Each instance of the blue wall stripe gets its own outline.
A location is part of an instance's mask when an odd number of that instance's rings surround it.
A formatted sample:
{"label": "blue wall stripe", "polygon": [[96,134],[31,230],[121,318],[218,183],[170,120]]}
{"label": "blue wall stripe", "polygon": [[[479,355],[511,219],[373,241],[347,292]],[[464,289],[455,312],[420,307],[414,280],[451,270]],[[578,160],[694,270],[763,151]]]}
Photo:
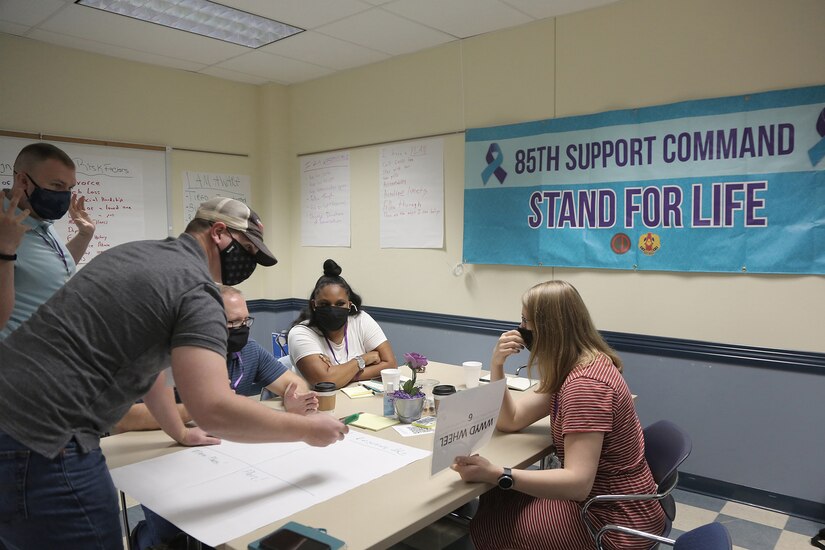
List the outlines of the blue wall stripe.
{"label": "blue wall stripe", "polygon": [[[811,352],[775,349],[636,334],[608,331],[601,332],[610,345],[619,351],[708,362],[718,362],[794,372],[801,372],[825,375],[825,354]],[[504,321],[453,315],[368,306],[368,311],[376,320],[481,334],[497,335],[516,326],[519,321]],[[250,300],[248,304],[250,311],[268,311],[272,312],[297,311],[307,306],[307,300],[291,298],[279,300]]]}
{"label": "blue wall stripe", "polygon": [[820,522],[825,521],[825,504],[801,499],[785,495],[781,495],[758,489],[721,481],[687,473],[679,472],[678,488],[706,495],[782,512],[786,514],[806,518]]}

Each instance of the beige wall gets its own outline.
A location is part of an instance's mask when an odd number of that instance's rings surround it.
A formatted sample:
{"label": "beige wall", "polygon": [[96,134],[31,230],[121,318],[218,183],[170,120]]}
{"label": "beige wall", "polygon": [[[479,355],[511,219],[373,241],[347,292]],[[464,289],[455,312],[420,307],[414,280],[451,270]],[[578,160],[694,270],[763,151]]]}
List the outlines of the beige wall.
{"label": "beige wall", "polygon": [[[729,343],[825,352],[825,277],[653,273],[470,265],[460,277],[451,272],[461,260],[463,221],[463,129],[469,128],[825,83],[825,37],[820,28],[825,18],[825,2],[812,0],[622,0],[609,6],[455,43],[286,88],[278,85],[254,86],[80,52],[0,34],[0,129],[48,133],[249,154],[248,158],[172,151],[170,179],[175,230],[182,229],[180,172],[188,170],[249,174],[253,182],[253,203],[262,216],[280,265],[257,273],[243,287],[250,298],[307,297],[326,257],[338,259],[352,285],[373,305],[516,321],[521,293],[533,283],[551,278],[566,278],[580,287],[601,329]],[[381,250],[378,245],[378,143],[445,133],[445,248],[437,250]],[[352,170],[352,246],[348,248],[300,247],[300,183],[298,154],[350,147]]]}
{"label": "beige wall", "polygon": [[[600,329],[738,344],[825,352],[825,277],[811,277],[630,272],[475,265],[466,267],[464,276],[456,277],[450,271],[461,258],[463,219],[463,134],[445,136],[445,247],[441,250],[383,250],[379,248],[377,143],[500,124],[825,83],[825,36],[818,29],[825,20],[825,4],[819,0],[625,0],[605,7],[468,40],[290,87],[293,153],[298,154],[351,146],[352,206],[352,246],[348,249],[292,246],[293,295],[305,298],[319,274],[324,257],[333,257],[343,265],[345,275],[367,304],[506,320],[518,320],[521,293],[532,284],[551,278],[569,279],[583,292]],[[292,193],[293,236],[300,230],[299,195]],[[293,189],[299,187],[298,158],[292,158]]]}
{"label": "beige wall", "polygon": [[[268,229],[276,233],[289,231],[289,222],[275,209],[272,197],[286,184],[287,157],[270,154],[271,149],[285,151],[287,141],[286,110],[285,88],[278,86],[261,87],[72,50],[0,33],[0,129],[245,154],[249,157],[172,151],[169,155],[173,224],[175,234],[183,230],[183,205],[181,173],[187,170],[250,175],[253,185],[253,200]],[[256,273],[243,287],[250,296],[264,295],[264,289],[287,287],[290,275],[281,266],[281,273],[270,274]],[[286,289],[279,297],[290,297]],[[275,161],[279,170],[271,168]]]}

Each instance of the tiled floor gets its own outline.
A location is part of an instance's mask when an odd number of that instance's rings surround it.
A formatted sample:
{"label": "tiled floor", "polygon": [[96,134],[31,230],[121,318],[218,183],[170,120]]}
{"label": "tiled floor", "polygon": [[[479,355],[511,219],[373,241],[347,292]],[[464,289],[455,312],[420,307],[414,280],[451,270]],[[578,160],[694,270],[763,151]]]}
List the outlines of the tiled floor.
{"label": "tiled floor", "polygon": [[[677,513],[670,538],[675,538],[682,533],[710,522],[717,521],[724,524],[729,530],[736,550],[800,550],[813,549],[809,539],[825,526],[825,520],[818,523],[750,506],[680,490],[676,490],[674,494],[677,504]],[[425,550],[444,549],[452,544],[449,550],[463,550],[471,547],[456,542],[466,534],[466,528],[450,520],[441,520],[394,546],[391,550]]]}
{"label": "tiled floor", "polygon": [[[812,549],[809,539],[825,526],[825,521],[814,522],[763,509],[680,490],[676,490],[674,494],[677,504],[677,513],[670,538],[676,538],[679,534],[710,522],[717,521],[724,524],[731,534],[735,550],[803,550]],[[466,545],[466,527],[461,523],[445,518],[425,528],[392,547],[391,550],[442,550],[462,550],[472,548]],[[130,526],[134,526],[143,514],[134,501],[127,500]]]}

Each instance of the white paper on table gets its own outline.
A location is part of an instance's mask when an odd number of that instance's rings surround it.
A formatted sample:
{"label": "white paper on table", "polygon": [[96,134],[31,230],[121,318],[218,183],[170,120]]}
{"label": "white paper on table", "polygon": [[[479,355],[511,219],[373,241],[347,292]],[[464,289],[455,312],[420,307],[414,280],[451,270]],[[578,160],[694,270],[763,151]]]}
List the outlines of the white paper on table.
{"label": "white paper on table", "polygon": [[219,545],[385,475],[427,456],[429,452],[352,430],[344,440],[324,448],[312,447],[302,443],[243,444],[224,441],[220,445],[189,448],[178,452],[111,470],[111,474],[116,486],[193,537],[211,546]]}
{"label": "white paper on table", "polygon": [[481,448],[489,442],[494,431],[506,388],[504,379],[489,384],[459,392],[440,400],[433,446],[431,475],[449,467],[457,456],[468,456]]}
{"label": "white paper on table", "polygon": [[424,428],[410,424],[401,424],[393,426],[393,429],[403,437],[409,437],[423,435],[433,434],[434,430],[431,428]]}

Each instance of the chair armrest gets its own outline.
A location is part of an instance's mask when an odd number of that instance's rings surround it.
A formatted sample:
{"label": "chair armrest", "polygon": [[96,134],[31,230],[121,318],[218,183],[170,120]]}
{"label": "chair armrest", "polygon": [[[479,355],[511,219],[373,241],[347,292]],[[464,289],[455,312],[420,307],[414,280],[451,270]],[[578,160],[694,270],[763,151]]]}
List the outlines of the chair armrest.
{"label": "chair armrest", "polygon": [[598,532],[596,536],[596,544],[598,549],[602,550],[602,539],[608,532],[613,531],[636,536],[659,543],[671,546],[675,546],[675,540],[626,527],[617,525],[608,524],[602,527]]}
{"label": "chair armrest", "polygon": [[618,495],[598,495],[585,502],[581,510],[581,516],[594,541],[597,535],[597,530],[588,517],[587,512],[591,505],[609,502],[624,501],[639,501],[660,500],[665,498],[671,493],[678,483],[678,472],[669,481],[669,485],[662,490],[661,486],[656,488],[660,491],[654,494]]}
{"label": "chair armrest", "polygon": [[581,516],[592,537],[595,539],[597,534],[597,529],[591,522],[587,513],[591,505],[613,502],[624,501],[642,501],[659,500],[666,497],[668,494],[639,494],[635,495],[598,495],[588,500],[581,509]]}

